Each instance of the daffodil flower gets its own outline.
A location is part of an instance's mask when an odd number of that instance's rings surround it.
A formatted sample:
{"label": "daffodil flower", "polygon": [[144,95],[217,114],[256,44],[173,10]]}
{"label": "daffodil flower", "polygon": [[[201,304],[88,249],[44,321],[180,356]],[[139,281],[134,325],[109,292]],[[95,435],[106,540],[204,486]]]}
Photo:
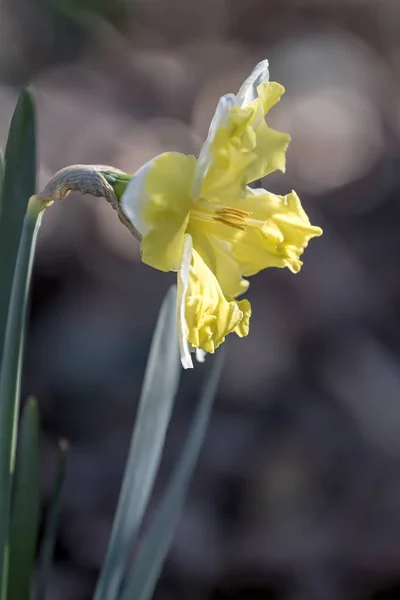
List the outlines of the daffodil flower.
{"label": "daffodil flower", "polygon": [[260,62],[236,94],[228,94],[220,98],[207,138],[198,158],[174,152],[161,154],[142,166],[130,180],[121,198],[122,211],[140,235],[143,262],[162,271],[176,271],[178,282],[177,320],[182,366],[186,368],[193,367],[191,352],[196,351],[197,360],[203,360],[205,353],[213,353],[231,331],[242,337],[248,335],[251,310],[250,301],[235,299],[248,289],[248,281],[242,277],[250,276],[268,267],[287,267],[296,274],[301,267],[300,257],[311,238],[323,234],[319,227],[312,226],[295,192],[280,197],[263,189],[251,189],[248,184],[278,170],[285,171],[285,154],[291,136],[271,129],[265,122],[265,114],[279,101],[284,89],[279,83],[269,82],[268,61]]}

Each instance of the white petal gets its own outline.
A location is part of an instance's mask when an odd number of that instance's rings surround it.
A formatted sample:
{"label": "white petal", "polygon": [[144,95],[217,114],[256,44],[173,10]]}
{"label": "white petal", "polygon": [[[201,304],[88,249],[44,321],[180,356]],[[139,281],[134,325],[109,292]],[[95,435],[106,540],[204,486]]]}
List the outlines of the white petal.
{"label": "white petal", "polygon": [[185,234],[184,248],[182,260],[177,276],[177,315],[178,337],[180,352],[181,362],[184,369],[193,368],[193,364],[189,348],[188,339],[188,329],[185,316],[185,309],[186,297],[188,289],[188,285],[189,273],[192,256],[192,239],[190,235]]}
{"label": "white petal", "polygon": [[198,362],[203,363],[205,362],[205,357],[206,359],[207,352],[200,348],[196,348],[196,358]]}
{"label": "white petal", "polygon": [[210,153],[210,148],[216,133],[218,129],[226,124],[230,113],[233,107],[237,105],[235,94],[228,94],[220,98],[214,115],[211,123],[206,141],[201,149],[197,163],[194,183],[193,196],[195,200],[199,197],[203,179],[207,172],[209,166],[212,161],[212,157]]}
{"label": "white petal", "polygon": [[145,191],[145,181],[148,173],[155,160],[163,154],[160,154],[143,165],[133,176],[129,182],[121,198],[120,203],[123,211],[135,228],[143,237],[148,232],[149,228],[144,222],[142,216],[145,206],[148,201],[148,197]]}
{"label": "white petal", "polygon": [[259,62],[255,68],[249,76],[244,82],[240,88],[236,96],[237,102],[240,107],[244,107],[258,97],[257,88],[259,84],[269,81],[269,62],[266,60]]}

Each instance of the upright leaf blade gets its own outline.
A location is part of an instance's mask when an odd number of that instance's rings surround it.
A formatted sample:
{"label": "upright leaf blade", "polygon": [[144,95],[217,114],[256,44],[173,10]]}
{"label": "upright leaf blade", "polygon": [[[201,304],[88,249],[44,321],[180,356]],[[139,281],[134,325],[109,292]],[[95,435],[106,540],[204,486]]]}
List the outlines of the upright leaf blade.
{"label": "upright leaf blade", "polygon": [[2,199],[2,191],[4,176],[4,168],[5,168],[4,164],[4,160],[2,152],[0,150],[0,215],[1,217]]}
{"label": "upright leaf blade", "polygon": [[49,578],[53,556],[61,501],[61,494],[65,476],[66,465],[69,447],[65,440],[60,440],[52,490],[44,528],[43,538],[40,550],[37,576],[32,596],[33,600],[45,600],[47,583]]}
{"label": "upright leaf blade", "polygon": [[29,600],[31,579],[34,564],[40,507],[40,468],[39,445],[39,420],[37,404],[34,399],[29,399],[24,409],[18,443],[16,468],[11,520],[8,591],[7,600]]}
{"label": "upright leaf blade", "polygon": [[95,600],[116,600],[128,558],[139,529],[151,493],[158,468],[173,404],[179,381],[180,367],[178,348],[176,318],[176,289],[174,285],[168,292],[161,307],[150,351],[134,429],[116,514],[104,564],[95,593]]}
{"label": "upright leaf blade", "polygon": [[120,600],[149,600],[152,595],[170,545],[186,495],[191,475],[198,458],[205,434],[223,365],[223,351],[220,350],[206,384],[195,413],[183,452],[177,464],[157,512],[141,545],[132,570],[128,577]]}
{"label": "upright leaf blade", "polygon": [[1,600],[5,600],[7,592],[8,560],[8,541],[10,521],[11,491],[14,471],[20,392],[23,347],[24,343],[24,331],[27,302],[30,284],[36,237],[41,218],[43,207],[36,197],[30,203],[25,217],[13,284],[5,338],[3,359],[0,372],[0,596]]}
{"label": "upright leaf blade", "polygon": [[5,166],[4,179],[0,205],[0,279],[1,283],[0,306],[0,363],[1,365],[5,331],[13,277],[24,218],[30,196],[35,193],[36,181],[36,129],[34,99],[31,92],[25,88],[21,94],[12,119],[5,154]]}
{"label": "upright leaf blade", "polygon": [[[29,91],[24,91],[21,95],[12,119],[6,150],[6,166],[1,198],[0,229],[0,279],[1,283],[0,306],[0,506],[0,598],[4,599],[7,592],[8,558],[9,554],[8,541],[12,476],[14,464],[19,397],[20,374],[27,292],[28,292],[35,236],[39,219],[37,214],[24,218],[29,197],[34,193],[36,176],[35,115],[33,99]],[[14,302],[8,314],[12,289]],[[24,235],[20,236],[24,221]],[[5,340],[8,335],[7,353]],[[18,273],[14,279],[15,267]],[[17,253],[19,266],[16,267]]]}

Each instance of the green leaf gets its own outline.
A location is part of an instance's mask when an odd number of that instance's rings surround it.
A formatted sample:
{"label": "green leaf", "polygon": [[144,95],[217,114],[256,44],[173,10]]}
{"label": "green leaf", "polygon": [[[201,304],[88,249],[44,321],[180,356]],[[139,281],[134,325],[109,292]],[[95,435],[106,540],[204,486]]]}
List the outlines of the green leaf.
{"label": "green leaf", "polygon": [[2,191],[4,176],[4,160],[2,152],[0,150],[0,214],[1,216],[2,198]]}
{"label": "green leaf", "polygon": [[34,103],[30,92],[26,90],[21,94],[12,120],[6,148],[4,181],[2,191],[2,210],[0,216],[0,280],[1,284],[0,305],[0,502],[0,598],[4,600],[7,592],[8,560],[8,543],[12,478],[14,469],[22,350],[27,294],[28,293],[35,236],[40,217],[35,211],[24,218],[29,197],[34,193],[36,173],[35,120]]}
{"label": "green leaf", "polygon": [[36,198],[30,202],[24,221],[23,229],[13,283],[4,346],[4,351],[0,374],[0,596],[1,600],[6,600],[8,570],[7,551],[10,521],[11,492],[15,461],[16,436],[19,405],[25,319],[27,302],[30,284],[36,237],[42,214],[43,207]]}
{"label": "green leaf", "polygon": [[159,464],[181,371],[178,348],[176,317],[176,289],[174,285],[168,292],[161,307],[151,346],[134,429],[116,514],[107,553],[94,596],[95,600],[114,600],[118,595],[125,568],[147,506]]}
{"label": "green leaf", "polygon": [[0,365],[2,361],[3,342],[5,331],[13,277],[24,218],[30,196],[35,193],[36,181],[36,133],[35,110],[33,97],[30,91],[26,89],[21,94],[12,119],[5,154],[5,169],[1,203],[0,208],[0,280],[1,284],[0,305]]}
{"label": "green leaf", "polygon": [[45,600],[47,583],[49,578],[53,556],[61,501],[61,496],[64,480],[69,447],[65,440],[61,440],[59,444],[59,448],[52,489],[44,527],[43,539],[40,550],[38,569],[34,589],[32,596],[32,600]]}
{"label": "green leaf", "polygon": [[139,550],[131,572],[128,577],[119,600],[149,600],[152,595],[175,531],[186,495],[192,473],[198,458],[205,434],[223,366],[223,351],[220,350],[216,358],[197,407],[186,442],[184,449],[172,475],[164,496]]}
{"label": "green leaf", "polygon": [[11,517],[8,590],[7,600],[29,600],[30,594],[30,587],[35,557],[40,507],[40,468],[39,445],[39,420],[37,404],[34,399],[28,399],[24,409],[17,450],[17,458]]}

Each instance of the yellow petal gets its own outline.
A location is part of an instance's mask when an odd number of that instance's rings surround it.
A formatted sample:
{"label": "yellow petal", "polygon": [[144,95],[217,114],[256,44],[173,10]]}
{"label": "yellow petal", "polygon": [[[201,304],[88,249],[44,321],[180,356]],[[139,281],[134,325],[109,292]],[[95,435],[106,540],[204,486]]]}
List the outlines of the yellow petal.
{"label": "yellow petal", "polygon": [[213,144],[214,138],[218,130],[226,125],[232,108],[237,105],[235,94],[225,94],[219,101],[209,129],[207,138],[201,149],[198,159],[196,167],[195,179],[193,189],[193,196],[195,200],[200,196],[203,180],[213,159],[212,160],[211,148]]}
{"label": "yellow petal", "polygon": [[[285,91],[283,86],[276,82],[269,82],[259,85],[257,89],[259,97],[249,105],[254,110],[253,125],[255,129],[256,137],[256,143],[253,151],[257,158],[249,168],[247,175],[247,183],[257,180],[277,170],[285,171],[286,165],[286,152],[290,139],[290,134],[279,132],[269,127],[265,121],[264,117],[272,107],[280,101],[281,96]],[[257,116],[261,113],[261,118]]]}
{"label": "yellow petal", "polygon": [[249,167],[246,176],[246,183],[250,183],[266,176],[277,170],[285,172],[286,166],[286,151],[290,141],[290,134],[279,132],[271,128],[262,120],[256,131],[256,144],[254,152],[257,158]]}
{"label": "yellow petal", "polygon": [[246,299],[245,299],[238,302],[239,309],[243,312],[243,318],[235,328],[234,331],[240,338],[247,336],[249,332],[249,323],[251,315],[251,307],[250,302]]}
{"label": "yellow petal", "polygon": [[[234,107],[241,108],[245,107],[255,100],[259,98],[260,90],[265,95],[263,84],[269,81],[268,59],[259,62],[244,82],[236,95],[230,93],[221,97],[218,103],[217,108],[211,123],[206,141],[201,150],[196,171],[194,190],[194,198],[199,197],[201,189],[201,184],[212,161],[212,157],[211,148],[217,131],[227,123],[230,113]],[[260,116],[266,115],[267,109]]]}
{"label": "yellow petal", "polygon": [[202,186],[196,185],[201,196],[215,202],[223,202],[230,197],[240,196],[247,184],[277,170],[285,171],[285,155],[290,139],[288,134],[279,132],[272,129],[267,125],[264,118],[267,113],[279,100],[284,91],[284,87],[275,82],[269,82],[258,85],[256,98],[242,107],[230,104],[226,101],[221,105],[219,127],[214,127],[212,139],[207,141],[207,151],[210,157],[207,163],[207,169],[203,169],[204,177]]}
{"label": "yellow petal", "polygon": [[322,230],[318,227],[311,225],[308,217],[302,207],[299,198],[294,191],[286,196],[278,196],[263,190],[249,190],[249,195],[240,206],[253,214],[249,220],[250,226],[243,232],[235,238],[235,242],[232,246],[232,250],[244,276],[250,276],[265,268],[272,267],[287,267],[294,273],[298,272],[302,265],[300,258],[310,239],[322,235]]}
{"label": "yellow petal", "polygon": [[211,158],[200,189],[200,196],[220,203],[225,199],[242,193],[247,182],[247,173],[250,166],[257,160],[257,156],[253,151],[256,145],[256,134],[251,124],[254,112],[253,108],[242,109],[235,106],[230,110],[226,123],[217,129],[209,148]]}
{"label": "yellow petal", "polygon": [[146,226],[142,242],[142,261],[162,271],[178,270],[182,259],[184,240],[184,235],[192,202],[191,194],[196,164],[196,157],[175,153],[165,153],[156,158],[147,172],[144,187],[146,198],[142,212],[141,217]]}
{"label": "yellow petal", "polygon": [[[280,84],[276,82],[265,82],[257,86],[258,99],[261,105],[262,111],[264,116],[266,116],[270,109],[274,106],[279,102],[281,97],[285,91],[285,88]],[[257,99],[254,101],[257,102]]]}
{"label": "yellow petal", "polygon": [[[213,233],[210,227],[203,223],[191,224],[189,220],[187,231],[192,237],[194,247],[206,264],[216,277],[219,283],[224,296],[229,300],[231,300],[247,291],[249,282],[242,278],[239,266],[232,252],[232,247],[230,242],[219,237]],[[225,227],[222,224],[221,228]]]}
{"label": "yellow petal", "polygon": [[[182,364],[190,366],[188,358],[189,348],[199,348],[212,354],[230,332],[235,332],[242,336],[248,334],[248,323],[250,315],[250,304],[246,301],[227,301],[216,278],[198,253],[193,248],[189,273],[183,265],[179,273],[178,284],[178,315]],[[191,237],[186,235],[185,249],[189,249],[191,242]]]}

